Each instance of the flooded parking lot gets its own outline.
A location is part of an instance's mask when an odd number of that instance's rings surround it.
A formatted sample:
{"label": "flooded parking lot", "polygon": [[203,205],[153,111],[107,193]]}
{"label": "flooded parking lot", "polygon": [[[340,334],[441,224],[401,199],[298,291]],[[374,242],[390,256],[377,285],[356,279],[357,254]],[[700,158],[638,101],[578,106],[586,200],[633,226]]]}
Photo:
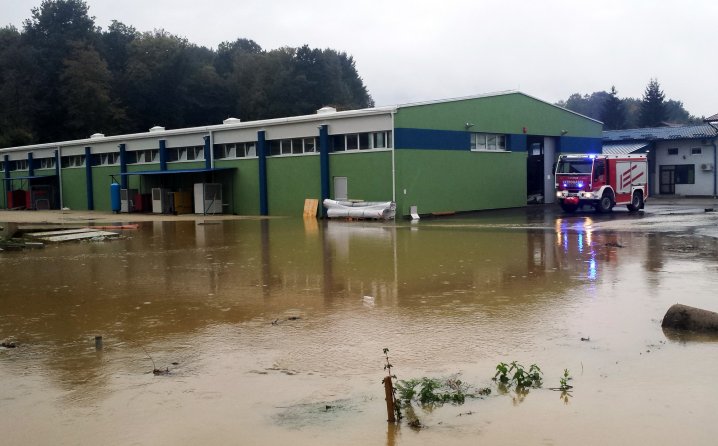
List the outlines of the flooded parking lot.
{"label": "flooded parking lot", "polygon": [[[18,348],[0,349],[0,427],[5,445],[44,444],[171,445],[186,444],[405,445],[422,444],[715,444],[718,428],[714,422],[718,393],[713,372],[718,365],[718,339],[663,332],[660,322],[669,306],[676,302],[718,311],[718,243],[715,214],[698,209],[653,208],[637,216],[619,211],[605,217],[590,213],[562,216],[552,208],[532,207],[408,223],[302,221],[297,219],[145,222],[118,241],[53,244],[42,250],[0,253],[0,339],[15,342]],[[424,429],[387,425],[383,388],[383,348],[388,348],[398,379],[459,376],[463,382],[493,389],[490,395],[463,403],[416,411]],[[545,384],[527,394],[500,391],[492,380],[497,363],[514,361],[541,366]],[[566,368],[570,371],[572,391],[566,398],[554,390]],[[103,349],[94,348],[97,335],[103,336]],[[153,369],[170,371],[165,375],[154,376]]]}

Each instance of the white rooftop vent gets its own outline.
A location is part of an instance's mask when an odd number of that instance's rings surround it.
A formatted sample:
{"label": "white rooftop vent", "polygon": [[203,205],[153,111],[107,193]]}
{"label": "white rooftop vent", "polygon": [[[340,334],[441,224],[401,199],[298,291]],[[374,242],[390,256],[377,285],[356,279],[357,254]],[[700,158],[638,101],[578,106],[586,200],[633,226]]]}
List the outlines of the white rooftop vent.
{"label": "white rooftop vent", "polygon": [[337,112],[336,108],[330,106],[326,106],[317,110],[317,114],[326,114],[335,113]]}
{"label": "white rooftop vent", "polygon": [[232,117],[226,118],[228,119],[223,120],[223,124],[233,124],[240,123],[241,121],[241,119]]}
{"label": "white rooftop vent", "polygon": [[106,136],[102,133],[95,133],[90,136],[90,139],[102,138]]}
{"label": "white rooftop vent", "polygon": [[150,127],[149,132],[158,132],[165,131],[165,127],[161,126],[155,126],[151,128]]}

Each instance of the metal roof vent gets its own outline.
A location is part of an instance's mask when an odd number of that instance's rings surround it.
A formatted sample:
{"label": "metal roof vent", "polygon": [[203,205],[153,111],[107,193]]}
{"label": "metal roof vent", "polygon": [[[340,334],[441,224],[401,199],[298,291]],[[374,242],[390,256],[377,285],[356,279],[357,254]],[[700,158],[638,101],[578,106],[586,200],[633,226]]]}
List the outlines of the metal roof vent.
{"label": "metal roof vent", "polygon": [[90,139],[103,138],[106,136],[102,133],[95,133],[90,136]]}
{"label": "metal roof vent", "polygon": [[160,132],[165,131],[165,127],[161,126],[155,126],[151,128],[150,127],[149,132]]}
{"label": "metal roof vent", "polygon": [[317,114],[326,114],[335,113],[337,112],[336,108],[330,106],[326,106],[317,110]]}
{"label": "metal roof vent", "polygon": [[232,117],[226,118],[228,119],[223,120],[223,124],[233,124],[240,123],[241,121],[241,119]]}

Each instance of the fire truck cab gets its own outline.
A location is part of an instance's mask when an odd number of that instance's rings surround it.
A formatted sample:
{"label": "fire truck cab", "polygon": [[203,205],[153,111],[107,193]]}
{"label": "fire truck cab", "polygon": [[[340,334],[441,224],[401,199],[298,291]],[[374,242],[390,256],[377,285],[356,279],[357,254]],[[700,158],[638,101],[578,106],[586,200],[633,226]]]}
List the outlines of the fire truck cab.
{"label": "fire truck cab", "polygon": [[645,201],[648,197],[648,165],[646,155],[595,155],[561,155],[558,160],[555,173],[557,201],[563,210],[570,213],[585,205],[591,205],[598,213],[610,212],[615,205],[626,205],[629,211],[634,212],[643,209]]}

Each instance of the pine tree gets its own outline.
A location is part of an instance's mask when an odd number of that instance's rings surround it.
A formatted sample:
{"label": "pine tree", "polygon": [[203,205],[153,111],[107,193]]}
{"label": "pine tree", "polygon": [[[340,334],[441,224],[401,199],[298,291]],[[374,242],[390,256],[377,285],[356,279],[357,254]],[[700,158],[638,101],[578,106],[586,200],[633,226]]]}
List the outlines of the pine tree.
{"label": "pine tree", "polygon": [[651,79],[646,89],[641,103],[639,121],[639,127],[660,127],[667,117],[665,101],[664,103],[665,96],[658,83],[657,79]]}
{"label": "pine tree", "polygon": [[617,130],[626,128],[626,115],[623,102],[617,96],[617,91],[614,85],[612,87],[609,96],[604,103],[601,118],[604,123],[604,130]]}

